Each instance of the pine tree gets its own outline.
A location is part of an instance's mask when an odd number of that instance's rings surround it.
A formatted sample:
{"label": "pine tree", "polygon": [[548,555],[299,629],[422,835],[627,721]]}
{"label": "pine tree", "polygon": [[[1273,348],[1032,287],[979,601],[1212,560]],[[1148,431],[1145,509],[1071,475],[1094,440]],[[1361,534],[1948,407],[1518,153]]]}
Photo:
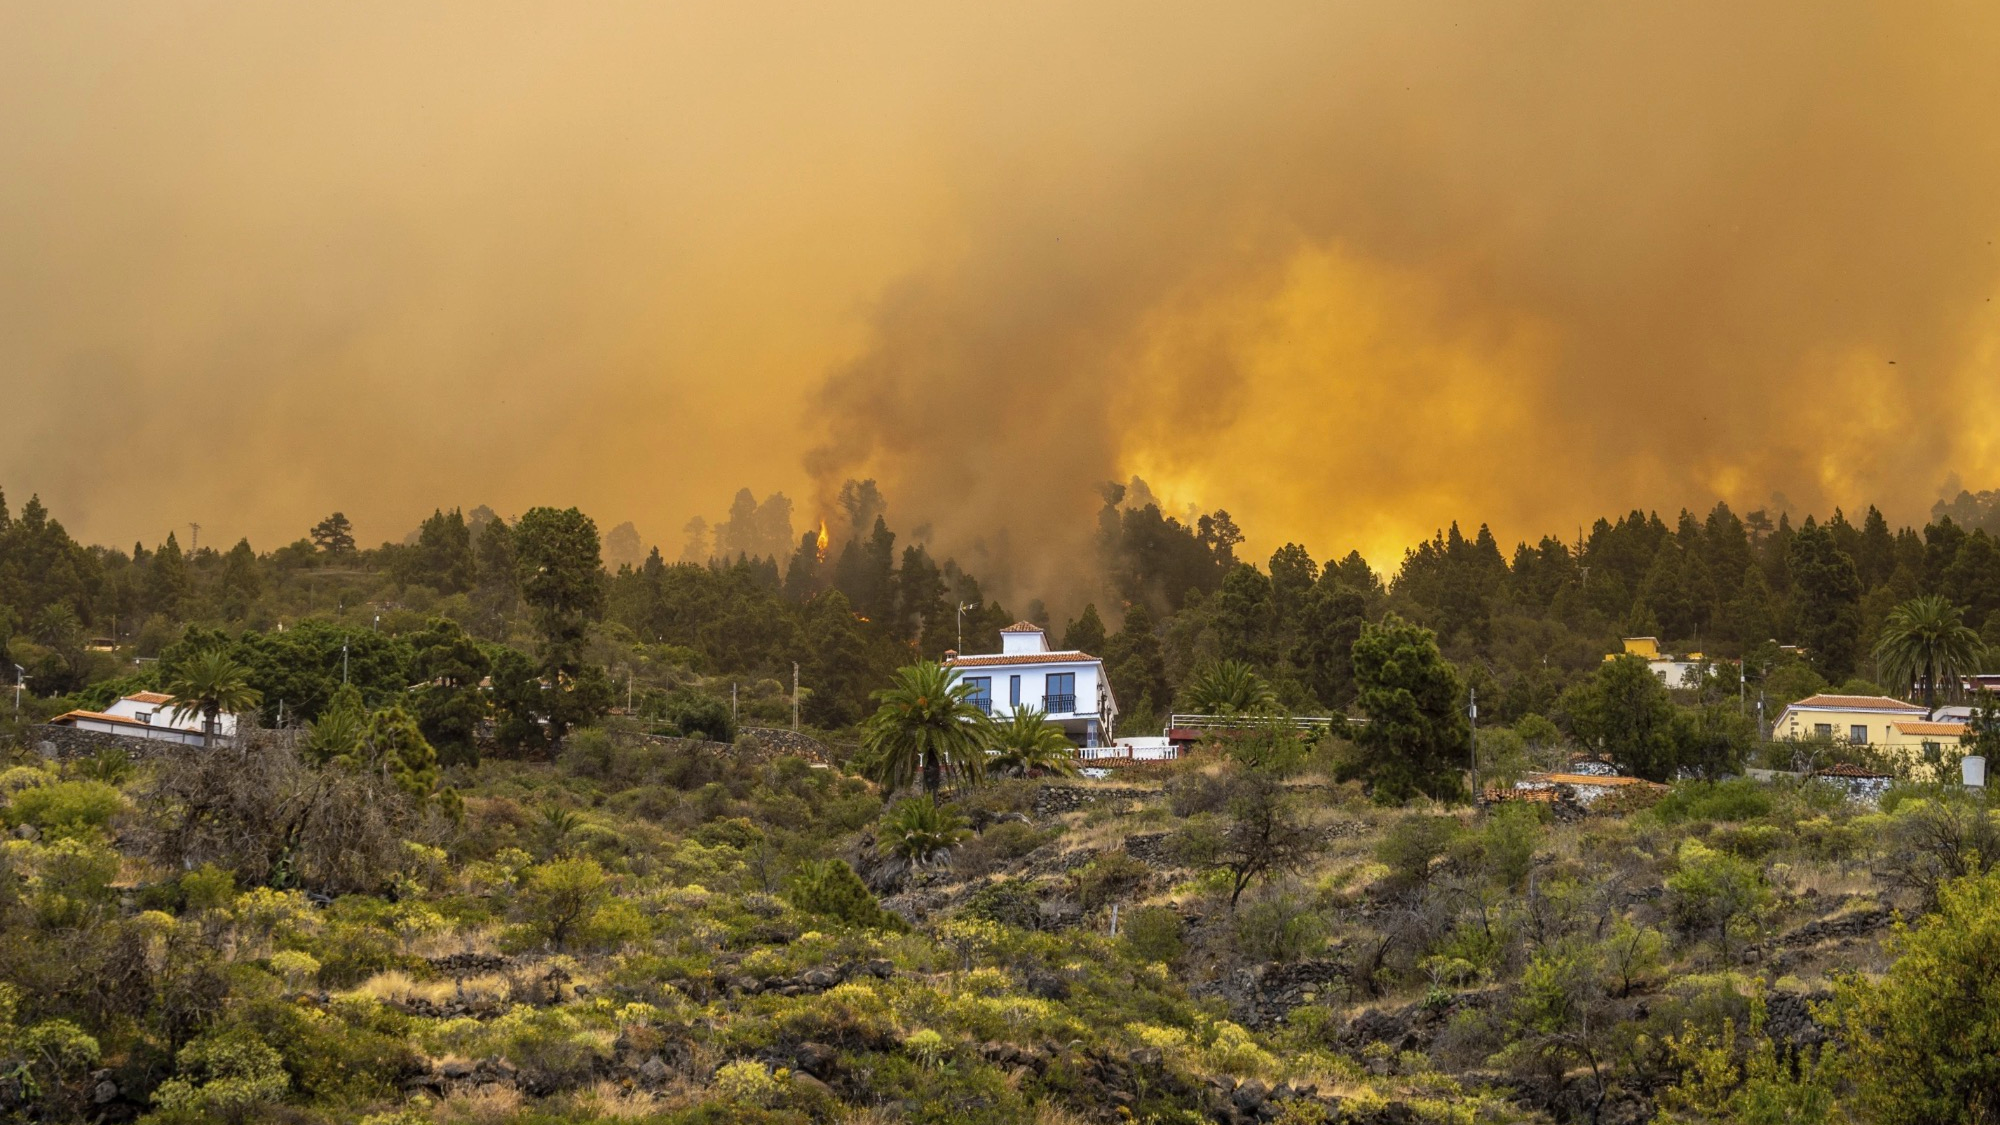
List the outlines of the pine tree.
{"label": "pine tree", "polygon": [[174,534],[170,532],[164,544],[154,553],[148,577],[147,600],[150,611],[173,621],[183,621],[191,591],[191,583],[183,556]]}
{"label": "pine tree", "polygon": [[1789,569],[1798,594],[1798,639],[1807,649],[1815,671],[1833,684],[1851,677],[1858,658],[1861,588],[1853,560],[1835,546],[1832,534],[1809,517],[1789,547]]}
{"label": "pine tree", "polygon": [[1067,624],[1061,643],[1064,650],[1100,655],[1106,651],[1107,633],[1094,603],[1087,603],[1077,619]]}

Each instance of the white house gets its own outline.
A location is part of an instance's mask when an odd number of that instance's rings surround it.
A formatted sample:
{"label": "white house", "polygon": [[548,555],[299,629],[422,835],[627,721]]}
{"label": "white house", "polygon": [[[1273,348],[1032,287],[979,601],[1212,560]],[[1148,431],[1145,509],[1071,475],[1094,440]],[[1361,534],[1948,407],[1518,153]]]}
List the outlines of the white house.
{"label": "white house", "polygon": [[[52,724],[140,739],[173,742],[186,745],[201,745],[203,738],[203,717],[198,711],[177,715],[171,705],[172,696],[157,692],[141,692],[119,699],[104,712],[70,711],[51,720]],[[236,716],[225,713],[218,717],[217,732],[220,737],[233,737],[236,727]]]}
{"label": "white house", "polygon": [[1078,651],[1051,651],[1044,629],[1027,622],[1018,622],[1003,629],[1001,654],[947,655],[947,661],[974,690],[974,699],[996,717],[1010,717],[1017,708],[1039,708],[1079,746],[1096,747],[1111,743],[1118,710],[1101,658]]}

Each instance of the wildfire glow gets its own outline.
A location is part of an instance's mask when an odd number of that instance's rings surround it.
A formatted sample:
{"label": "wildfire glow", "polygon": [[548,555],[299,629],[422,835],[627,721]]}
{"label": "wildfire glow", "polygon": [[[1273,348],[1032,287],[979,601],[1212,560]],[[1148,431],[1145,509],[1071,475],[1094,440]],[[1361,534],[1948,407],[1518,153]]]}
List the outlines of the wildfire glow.
{"label": "wildfire glow", "polygon": [[829,545],[829,537],[826,525],[823,519],[819,521],[817,539],[816,543],[818,560],[823,563],[826,559]]}

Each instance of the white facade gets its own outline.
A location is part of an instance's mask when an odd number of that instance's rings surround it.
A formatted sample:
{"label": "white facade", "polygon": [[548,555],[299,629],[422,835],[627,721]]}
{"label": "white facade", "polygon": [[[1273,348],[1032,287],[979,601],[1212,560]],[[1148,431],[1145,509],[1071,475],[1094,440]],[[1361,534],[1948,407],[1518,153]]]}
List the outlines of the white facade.
{"label": "white facade", "polygon": [[1094,747],[1110,744],[1118,710],[1100,658],[1078,651],[1050,651],[1045,630],[1024,621],[1002,630],[1002,653],[957,656],[951,665],[963,681],[975,686],[975,696],[995,717],[1009,718],[1017,708],[1039,708],[1079,746]]}
{"label": "white facade", "polygon": [[1110,745],[1083,749],[1079,751],[1079,757],[1087,762],[1109,759],[1137,761],[1163,761],[1177,759],[1180,755],[1180,747],[1164,735],[1152,736],[1128,736],[1116,738]]}
{"label": "white facade", "polygon": [[1670,689],[1694,690],[1700,687],[1704,665],[1700,662],[1667,658],[1648,660],[1648,669]]}
{"label": "white facade", "polygon": [[[103,712],[73,711],[54,718],[51,723],[126,737],[199,746],[203,741],[204,719],[198,712],[175,713],[170,695],[154,692],[141,692],[118,700]],[[233,737],[236,729],[236,715],[226,713],[218,717],[217,732],[221,738]]]}

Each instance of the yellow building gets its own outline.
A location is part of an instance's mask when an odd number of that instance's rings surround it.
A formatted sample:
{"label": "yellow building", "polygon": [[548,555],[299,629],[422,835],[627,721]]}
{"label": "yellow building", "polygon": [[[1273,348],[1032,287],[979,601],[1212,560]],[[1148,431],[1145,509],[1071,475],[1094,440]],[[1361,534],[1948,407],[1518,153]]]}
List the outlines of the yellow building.
{"label": "yellow building", "polygon": [[1891,736],[1886,744],[1892,749],[1918,751],[1929,745],[1935,745],[1947,751],[1957,751],[1961,748],[1968,724],[1960,722],[1926,721],[1897,721],[1890,724]]}
{"label": "yellow building", "polygon": [[1608,661],[1623,656],[1635,656],[1651,661],[1662,659],[1662,652],[1657,638],[1648,636],[1622,638],[1623,652],[1610,654],[1604,658]]}
{"label": "yellow building", "polygon": [[1921,727],[1952,725],[1928,723],[1929,713],[1925,707],[1886,697],[1856,696],[1821,694],[1802,699],[1786,707],[1773,724],[1771,736],[1774,740],[1824,738],[1856,745],[1883,747],[1920,746],[1927,736],[1907,734],[1896,729],[1899,724]]}

